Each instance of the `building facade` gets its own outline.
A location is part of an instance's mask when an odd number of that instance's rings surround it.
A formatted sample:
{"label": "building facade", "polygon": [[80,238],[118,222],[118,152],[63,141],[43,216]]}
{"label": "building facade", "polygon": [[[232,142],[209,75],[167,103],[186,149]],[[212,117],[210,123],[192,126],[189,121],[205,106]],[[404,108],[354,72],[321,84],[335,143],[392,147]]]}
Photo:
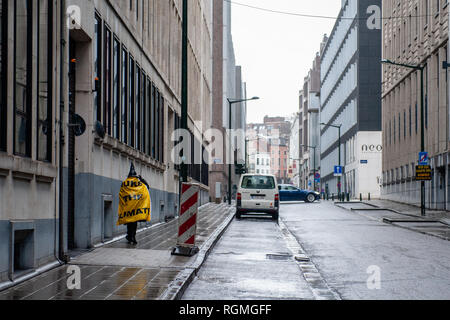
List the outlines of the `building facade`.
{"label": "building facade", "polygon": [[[449,160],[448,156],[449,140],[449,103],[448,72],[442,65],[444,61],[448,61],[449,18],[447,1],[433,1],[410,0],[406,1],[383,1],[383,16],[401,16],[406,18],[383,21],[383,58],[398,63],[424,67],[424,129],[425,149],[429,154],[434,180],[425,183],[426,193],[426,207],[436,209],[449,209]],[[387,64],[383,64],[382,102],[383,106],[383,162],[382,197],[391,200],[420,205],[420,182],[415,181],[415,167],[418,163],[419,154],[421,147],[421,89],[420,71]]]}
{"label": "building facade", "polygon": [[[230,152],[229,148],[227,148],[230,138],[227,133],[230,127],[230,106],[227,100],[242,99],[246,99],[246,87],[243,81],[242,71],[242,67],[236,65],[234,49],[231,31],[231,3],[218,0],[213,0],[213,53],[212,58],[213,72],[212,89],[213,97],[212,128],[221,132],[224,139],[222,152],[213,152],[213,163],[210,167],[210,195],[211,199],[217,202],[224,198],[228,192],[228,180],[229,172],[227,160],[232,158],[231,155],[236,156],[236,152]],[[245,130],[246,118],[246,102],[231,105],[231,128]],[[235,174],[235,167],[233,162],[231,175],[233,186],[237,184],[240,176]],[[235,145],[237,149],[244,150],[245,146],[245,135],[241,135],[241,139]],[[242,159],[237,159],[243,162]]]}
{"label": "building facade", "polygon": [[[58,1],[52,0],[1,0],[1,33],[0,164],[0,280],[12,279],[58,259],[67,259],[68,250],[90,248],[124,232],[127,228],[116,226],[120,186],[128,175],[131,162],[150,185],[152,225],[174,217],[178,210],[179,176],[178,167],[173,163],[171,153],[175,143],[171,132],[180,127],[181,105],[181,58],[182,10],[180,1],[104,0],[87,1],[79,0]],[[207,144],[202,135],[210,127],[212,111],[212,1],[208,0],[189,1],[189,96],[188,125],[194,150],[203,150]],[[209,170],[207,161],[189,165],[189,179],[201,184],[201,203],[209,201]]]}
{"label": "building facade", "polygon": [[[303,87],[300,92],[299,101],[299,152],[298,157],[300,160],[299,177],[300,187],[304,189],[312,189],[315,187],[318,192],[320,189],[320,184],[316,182],[314,174],[320,172],[320,88],[320,53],[318,52],[315,57],[311,68],[304,80]],[[328,39],[325,35],[321,45],[322,48],[326,43]]]}
{"label": "building facade", "polygon": [[[330,194],[338,192],[339,188],[338,184],[339,178],[334,176],[334,167],[339,165],[339,157],[343,168],[343,175],[340,188],[341,192],[348,192],[353,197],[357,197],[361,194],[366,198],[370,192],[372,197],[380,197],[382,143],[381,138],[381,27],[377,23],[381,17],[381,0],[347,0],[342,2],[342,7],[335,25],[322,52],[321,59],[321,88],[320,97],[321,101],[320,122],[326,124],[321,127],[321,171],[322,187]],[[339,145],[339,130],[341,140]]]}

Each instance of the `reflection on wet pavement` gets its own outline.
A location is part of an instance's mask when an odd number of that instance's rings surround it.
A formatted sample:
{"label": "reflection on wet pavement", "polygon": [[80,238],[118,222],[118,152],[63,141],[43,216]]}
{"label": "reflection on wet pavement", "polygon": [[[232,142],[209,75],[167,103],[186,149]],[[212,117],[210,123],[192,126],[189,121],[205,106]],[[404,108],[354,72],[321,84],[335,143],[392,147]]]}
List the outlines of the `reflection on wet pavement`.
{"label": "reflection on wet pavement", "polygon": [[47,273],[15,287],[4,292],[0,293],[0,300],[74,300],[78,299],[85,300],[106,300],[157,299],[167,288],[169,283],[175,279],[180,270],[148,269],[118,267],[98,266],[81,266],[81,290],[69,290],[67,287],[67,281],[69,274],[67,274],[67,266],[62,266]]}

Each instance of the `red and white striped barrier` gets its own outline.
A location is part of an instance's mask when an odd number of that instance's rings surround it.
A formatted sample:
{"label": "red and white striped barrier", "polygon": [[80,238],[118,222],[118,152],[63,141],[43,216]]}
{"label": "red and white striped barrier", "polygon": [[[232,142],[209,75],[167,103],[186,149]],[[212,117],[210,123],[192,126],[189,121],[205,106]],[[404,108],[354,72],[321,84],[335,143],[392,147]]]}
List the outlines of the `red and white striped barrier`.
{"label": "red and white striped barrier", "polygon": [[199,186],[193,184],[183,183],[181,193],[179,223],[177,245],[172,252],[172,254],[177,255],[191,256],[198,252],[198,248],[195,247],[195,241],[197,221],[199,194]]}

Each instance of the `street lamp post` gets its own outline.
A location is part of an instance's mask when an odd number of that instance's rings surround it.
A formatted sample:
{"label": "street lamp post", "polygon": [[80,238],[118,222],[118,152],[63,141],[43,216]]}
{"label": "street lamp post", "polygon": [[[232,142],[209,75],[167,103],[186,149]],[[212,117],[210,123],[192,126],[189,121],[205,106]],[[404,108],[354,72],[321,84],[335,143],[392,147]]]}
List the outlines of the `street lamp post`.
{"label": "street lamp post", "polygon": [[[181,112],[181,129],[188,130],[188,0],[183,0],[182,25],[182,73]],[[181,164],[181,170],[180,175],[181,177],[180,182],[187,182],[187,178],[188,174],[187,170],[187,166],[184,159]],[[183,151],[183,156],[187,156],[184,153],[186,151]],[[181,194],[181,187],[180,189],[180,196]]]}
{"label": "street lamp post", "polygon": [[[337,125],[321,123],[321,125],[326,126],[333,127],[338,129],[338,154],[339,152],[338,159],[338,164],[340,168],[341,166],[341,130],[342,124]],[[341,194],[341,176],[338,176],[338,191],[339,197]]]}
{"label": "street lamp post", "polygon": [[300,144],[300,147],[304,147],[308,148],[313,149],[314,154],[313,159],[313,172],[314,178],[313,176],[314,184],[314,191],[318,191],[316,189],[316,152],[317,146],[309,146]]}
{"label": "street lamp post", "polygon": [[[425,152],[425,142],[424,131],[425,127],[424,122],[424,71],[425,65],[412,65],[392,62],[392,61],[385,59],[384,58],[381,62],[385,64],[389,64],[393,65],[412,69],[420,71],[421,87],[421,102],[420,100],[421,108],[421,152]],[[425,181],[421,181],[421,215],[426,217],[425,202]]]}
{"label": "street lamp post", "polygon": [[229,171],[228,178],[228,204],[231,205],[231,199],[232,191],[231,180],[232,166],[231,162],[232,142],[231,138],[232,122],[232,105],[234,104],[255,100],[259,100],[259,97],[254,97],[250,99],[241,99],[237,100],[227,99],[229,104],[229,145],[229,151],[230,156],[228,160],[229,162],[228,167],[228,173]]}

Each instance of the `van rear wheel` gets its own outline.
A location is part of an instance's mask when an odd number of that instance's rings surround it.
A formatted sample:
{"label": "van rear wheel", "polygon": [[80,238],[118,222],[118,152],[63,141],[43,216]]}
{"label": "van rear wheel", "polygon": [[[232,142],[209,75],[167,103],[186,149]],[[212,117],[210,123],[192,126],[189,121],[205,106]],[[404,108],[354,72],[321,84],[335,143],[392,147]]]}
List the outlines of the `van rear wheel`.
{"label": "van rear wheel", "polygon": [[272,214],[272,219],[276,221],[280,220],[279,219],[279,212]]}

